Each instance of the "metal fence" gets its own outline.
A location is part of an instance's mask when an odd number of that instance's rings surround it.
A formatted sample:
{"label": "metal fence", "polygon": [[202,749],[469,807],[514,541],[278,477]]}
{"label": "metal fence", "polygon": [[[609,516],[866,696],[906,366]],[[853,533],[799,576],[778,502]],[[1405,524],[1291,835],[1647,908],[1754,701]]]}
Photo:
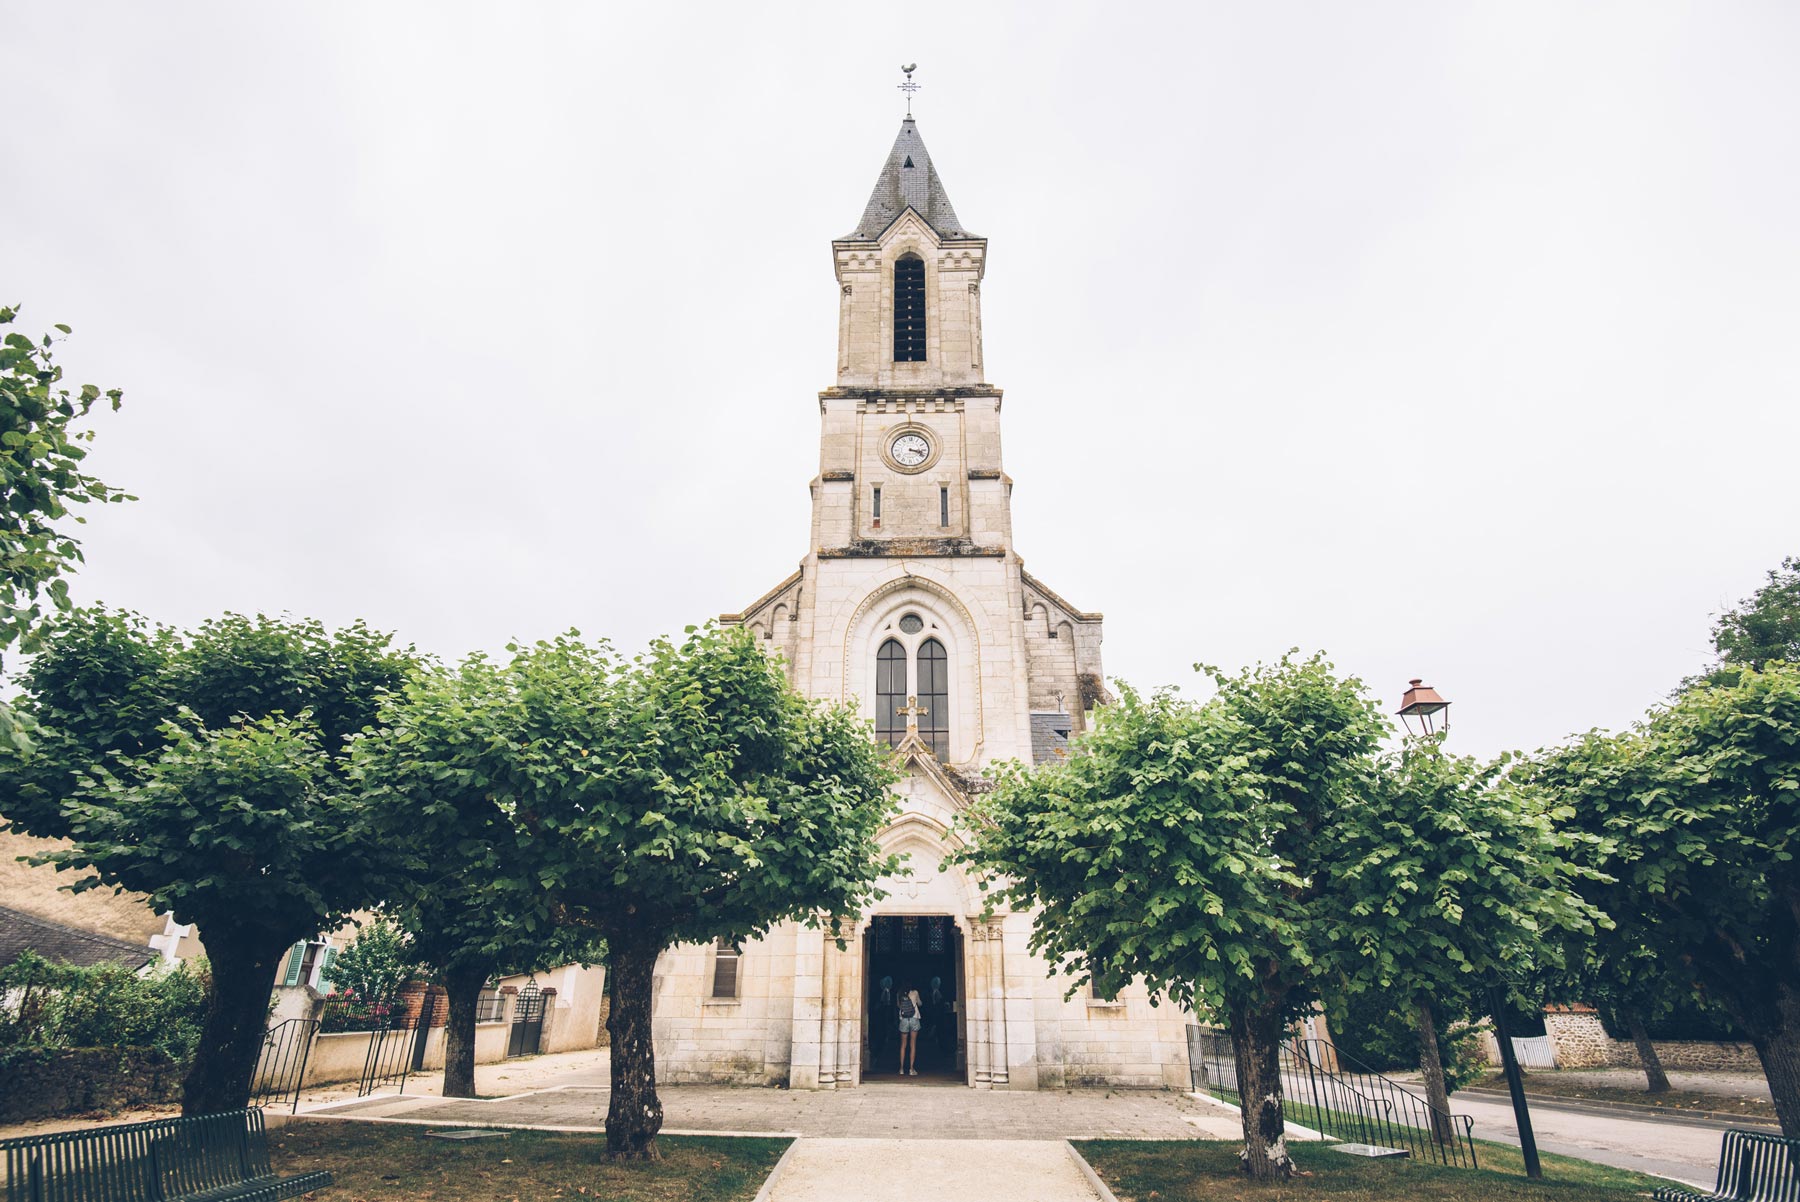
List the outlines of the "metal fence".
{"label": "metal fence", "polygon": [[[1285,1117],[1333,1139],[1405,1150],[1416,1159],[1463,1167],[1477,1167],[1471,1117],[1435,1109],[1428,1100],[1356,1061],[1331,1045],[1312,1039],[1286,1039],[1280,1044],[1279,1065]],[[1195,1089],[1241,1106],[1234,1042],[1227,1031],[1189,1023],[1187,1031],[1191,1080]]]}
{"label": "metal fence", "polygon": [[267,1031],[252,1082],[250,1101],[255,1107],[291,1100],[291,1110],[296,1111],[302,1081],[312,1045],[320,1024],[311,1019],[289,1019],[277,1024]]}
{"label": "metal fence", "polygon": [[483,989],[478,996],[476,1010],[476,1023],[501,1021],[505,1015],[505,997],[496,989]]}
{"label": "metal fence", "polygon": [[410,1016],[395,1014],[382,1029],[370,1032],[363,1071],[358,1083],[358,1097],[367,1096],[382,1084],[398,1081],[398,1093],[403,1095],[407,1079],[411,1073],[423,1066],[425,1047],[438,1005],[438,995],[428,992],[423,999],[420,1013]]}

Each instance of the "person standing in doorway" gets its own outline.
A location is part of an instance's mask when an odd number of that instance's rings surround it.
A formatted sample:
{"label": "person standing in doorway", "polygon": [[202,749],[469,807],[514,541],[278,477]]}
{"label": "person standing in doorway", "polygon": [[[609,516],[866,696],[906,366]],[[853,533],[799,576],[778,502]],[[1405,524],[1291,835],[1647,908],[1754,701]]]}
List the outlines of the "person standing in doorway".
{"label": "person standing in doorway", "polygon": [[900,1075],[918,1075],[916,1067],[917,1039],[922,1023],[920,994],[909,985],[902,992],[898,1002],[898,1027],[900,1042]]}

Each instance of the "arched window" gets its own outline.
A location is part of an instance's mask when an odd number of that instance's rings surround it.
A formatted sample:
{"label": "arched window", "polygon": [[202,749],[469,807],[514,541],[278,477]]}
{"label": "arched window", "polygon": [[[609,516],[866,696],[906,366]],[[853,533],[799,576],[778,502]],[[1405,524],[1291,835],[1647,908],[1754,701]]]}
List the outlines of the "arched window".
{"label": "arched window", "polygon": [[919,718],[919,735],[940,761],[947,759],[949,748],[949,715],[948,710],[949,676],[946,650],[934,637],[925,641],[919,648],[917,657],[918,703],[925,711]]}
{"label": "arched window", "polygon": [[897,745],[904,739],[906,732],[905,716],[898,712],[906,703],[907,668],[906,653],[898,641],[889,639],[880,647],[877,657],[876,686],[876,725],[877,737],[885,740],[891,747]]}
{"label": "arched window", "polygon": [[918,255],[909,253],[898,258],[894,264],[894,362],[924,362],[926,358],[926,326],[925,263]]}

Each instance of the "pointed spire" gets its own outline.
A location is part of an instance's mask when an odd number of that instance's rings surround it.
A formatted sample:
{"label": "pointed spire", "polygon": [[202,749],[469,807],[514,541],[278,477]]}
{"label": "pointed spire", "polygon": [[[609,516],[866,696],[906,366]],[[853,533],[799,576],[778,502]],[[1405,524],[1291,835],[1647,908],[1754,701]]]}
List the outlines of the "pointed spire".
{"label": "pointed spire", "polygon": [[904,120],[891,152],[881,172],[861,220],[848,239],[875,240],[910,206],[941,236],[948,238],[977,237],[961,227],[943,186],[911,116]]}

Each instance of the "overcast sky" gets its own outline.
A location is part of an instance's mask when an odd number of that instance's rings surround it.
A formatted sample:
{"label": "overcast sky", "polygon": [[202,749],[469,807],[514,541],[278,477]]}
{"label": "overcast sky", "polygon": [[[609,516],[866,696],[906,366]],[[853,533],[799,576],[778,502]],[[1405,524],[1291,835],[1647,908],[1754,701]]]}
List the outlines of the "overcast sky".
{"label": "overcast sky", "polygon": [[820,389],[833,384],[837,299],[828,243],[855,225],[903,115],[897,63],[918,61],[920,128],[963,223],[991,239],[983,315],[989,380],[1002,387],[1017,544],[1029,569],[1078,606],[1105,612],[1108,675],[1196,690],[1195,660],[1230,666],[1320,647],[1394,706],[1408,676],[1423,675],[1455,702],[1455,748],[1484,753],[1628,723],[1709,657],[1709,620],[1800,547],[1800,5],[1731,3],[779,5],[11,3],[0,40],[0,301],[23,304],[27,330],[73,325],[61,356],[75,380],[125,389],[126,409],[100,418],[93,469],[143,499],[93,516],[76,593],[187,626],[229,608],[370,621],[444,658],[575,627],[628,646],[746,604],[790,572],[806,549]]}

